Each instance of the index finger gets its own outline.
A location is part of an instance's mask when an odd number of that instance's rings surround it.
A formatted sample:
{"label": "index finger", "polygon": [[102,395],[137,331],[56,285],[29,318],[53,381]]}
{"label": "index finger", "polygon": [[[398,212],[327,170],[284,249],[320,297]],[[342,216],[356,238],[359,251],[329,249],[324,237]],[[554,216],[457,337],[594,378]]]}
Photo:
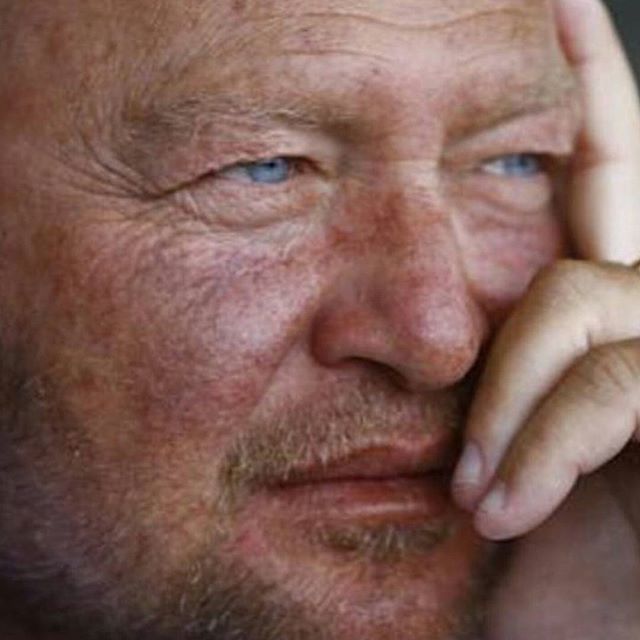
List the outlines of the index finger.
{"label": "index finger", "polygon": [[566,55],[577,76],[583,100],[584,123],[579,137],[569,192],[568,220],[576,246],[581,257],[592,260],[607,260],[631,264],[640,258],[640,104],[633,74],[611,19],[601,0],[554,0],[561,41]]}

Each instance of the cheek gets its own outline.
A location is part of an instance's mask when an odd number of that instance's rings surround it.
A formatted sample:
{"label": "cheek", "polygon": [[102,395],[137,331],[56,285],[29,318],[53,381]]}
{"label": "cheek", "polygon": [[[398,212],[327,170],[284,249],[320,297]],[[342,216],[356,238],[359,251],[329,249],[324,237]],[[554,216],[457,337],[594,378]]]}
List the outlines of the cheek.
{"label": "cheek", "polygon": [[[66,376],[65,395],[102,450],[118,455],[120,447],[139,441],[147,457],[165,456],[169,448],[203,447],[215,458],[260,401],[281,361],[299,338],[316,294],[312,269],[300,258],[292,259],[266,242],[221,243],[207,237],[134,239],[115,224],[113,228],[87,229],[76,239],[64,263],[66,287],[56,302],[55,339],[49,339],[51,359]],[[103,429],[106,418],[121,425],[116,436],[111,429]]]}
{"label": "cheek", "polygon": [[518,212],[489,210],[479,206],[467,208],[458,218],[459,241],[465,267],[476,298],[496,324],[500,322],[525,292],[531,281],[540,269],[567,253],[567,240],[563,225],[549,207],[523,213]]}

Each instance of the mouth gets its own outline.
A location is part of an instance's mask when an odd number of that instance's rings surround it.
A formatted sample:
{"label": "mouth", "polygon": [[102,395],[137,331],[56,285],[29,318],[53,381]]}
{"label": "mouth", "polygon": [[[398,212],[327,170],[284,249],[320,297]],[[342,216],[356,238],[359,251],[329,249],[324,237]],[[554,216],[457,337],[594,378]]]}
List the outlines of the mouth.
{"label": "mouth", "polygon": [[449,568],[475,550],[479,543],[472,529],[469,515],[457,508],[450,495],[450,484],[457,453],[455,431],[442,429],[438,434],[406,434],[347,447],[322,458],[320,447],[313,451],[313,457],[291,463],[255,488],[245,505],[238,537],[242,551],[252,557],[266,554],[271,547],[284,557],[301,557],[310,552],[314,558],[330,558],[329,562],[365,562],[361,567],[372,565],[405,566],[411,573],[413,565],[429,556],[429,571],[436,571],[436,565]]}
{"label": "mouth", "polygon": [[337,458],[294,465],[286,478],[269,486],[267,492],[279,507],[290,513],[296,520],[319,521],[352,526],[374,527],[386,525],[414,525],[437,519],[446,519],[454,508],[448,493],[454,458],[451,438],[416,439],[371,445],[352,450]]}

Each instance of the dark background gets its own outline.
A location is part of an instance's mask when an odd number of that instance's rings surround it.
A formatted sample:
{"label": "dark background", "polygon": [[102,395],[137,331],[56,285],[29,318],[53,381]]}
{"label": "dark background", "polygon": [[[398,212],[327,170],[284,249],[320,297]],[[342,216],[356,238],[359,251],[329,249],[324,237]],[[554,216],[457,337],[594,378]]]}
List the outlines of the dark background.
{"label": "dark background", "polygon": [[621,31],[636,71],[636,75],[640,78],[640,0],[606,0]]}

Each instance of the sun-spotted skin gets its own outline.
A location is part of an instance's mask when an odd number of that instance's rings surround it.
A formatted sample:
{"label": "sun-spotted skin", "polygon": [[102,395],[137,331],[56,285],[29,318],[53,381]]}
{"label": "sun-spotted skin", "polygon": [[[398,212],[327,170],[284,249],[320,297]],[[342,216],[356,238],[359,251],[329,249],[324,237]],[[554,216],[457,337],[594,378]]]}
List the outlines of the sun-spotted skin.
{"label": "sun-spotted skin", "polygon": [[[254,586],[275,583],[276,612],[291,608],[319,638],[451,638],[457,606],[467,595],[470,574],[488,552],[465,516],[457,515],[457,537],[431,557],[385,565],[350,564],[337,554],[310,552],[303,535],[268,505],[230,515],[224,509],[222,471],[235,444],[253,428],[274,426],[282,416],[327,415],[339,398],[347,403],[374,389],[370,410],[379,422],[424,430],[445,422],[453,405],[460,414],[469,397],[465,385],[490,338],[538,271],[566,251],[562,222],[554,198],[554,172],[573,147],[577,113],[570,74],[560,52],[547,2],[526,0],[355,2],[245,2],[190,0],[180,3],[35,0],[3,4],[0,85],[0,339],[4,401],[14,408],[0,458],[11,473],[0,472],[5,513],[0,524],[1,548],[20,566],[70,567],[47,602],[68,604],[72,619],[96,621],[81,607],[86,602],[118,610],[110,619],[124,637],[133,620],[158,616],[157,633],[181,623],[191,600],[180,601],[188,586],[230,565]],[[239,174],[241,166],[280,158],[296,159],[290,175],[271,184]],[[523,153],[546,157],[545,170],[522,174],[486,169],[489,162]]]}

